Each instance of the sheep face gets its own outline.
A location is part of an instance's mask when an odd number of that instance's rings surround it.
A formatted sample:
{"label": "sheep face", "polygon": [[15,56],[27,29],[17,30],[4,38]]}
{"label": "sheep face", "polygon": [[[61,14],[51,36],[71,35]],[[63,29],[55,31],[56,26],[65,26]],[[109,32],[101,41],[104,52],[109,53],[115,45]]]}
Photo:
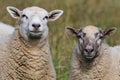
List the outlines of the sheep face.
{"label": "sheep face", "polygon": [[47,25],[48,21],[54,21],[58,19],[63,13],[63,11],[61,10],[56,10],[52,11],[49,13],[44,9],[43,8],[35,7],[31,7],[25,8],[25,9],[21,11],[18,9],[14,7],[7,7],[8,12],[9,12],[12,17],[20,20],[20,32],[21,36],[25,38],[26,39],[36,39],[45,40],[43,39],[47,38],[48,34],[48,27]]}
{"label": "sheep face", "polygon": [[104,43],[104,41],[105,37],[109,35],[115,31],[117,29],[113,28],[110,28],[112,29],[106,30],[104,31],[94,26],[87,26],[83,28],[82,29],[76,30],[72,28],[66,28],[69,30],[74,34],[75,34],[78,40],[78,44],[79,52],[81,53],[77,53],[82,56],[82,58],[86,60],[87,61],[93,61],[96,57],[100,55],[100,51],[102,43]]}

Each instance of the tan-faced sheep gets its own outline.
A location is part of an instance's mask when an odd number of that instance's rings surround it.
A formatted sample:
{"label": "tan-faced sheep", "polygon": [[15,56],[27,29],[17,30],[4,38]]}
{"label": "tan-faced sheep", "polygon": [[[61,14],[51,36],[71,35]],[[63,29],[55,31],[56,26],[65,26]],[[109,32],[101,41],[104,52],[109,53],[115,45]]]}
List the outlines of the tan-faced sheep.
{"label": "tan-faced sheep", "polygon": [[0,51],[0,80],[56,80],[56,75],[51,57],[49,48],[48,39],[48,27],[47,25],[48,21],[54,21],[56,20],[62,15],[63,11],[61,10],[54,10],[49,13],[44,9],[43,8],[35,7],[30,7],[26,8],[22,11],[14,7],[7,7],[8,12],[9,12],[12,17],[20,20],[19,24],[16,28],[13,34],[12,34],[8,36],[4,36],[1,38],[0,39],[0,46],[1,44]]}
{"label": "tan-faced sheep", "polygon": [[85,27],[77,30],[69,27],[66,29],[69,30],[72,34],[76,35],[77,39],[77,44],[75,48],[72,56],[71,67],[70,80],[120,80],[120,54],[116,53],[117,54],[113,54],[115,53],[114,51],[110,49],[109,45],[106,43],[105,38],[110,35],[116,31],[116,28],[112,28],[107,30],[102,30],[97,27],[93,26],[87,26]]}
{"label": "tan-faced sheep", "polygon": [[7,24],[0,22],[0,37],[4,35],[5,36],[9,34],[12,34],[14,30],[14,27],[11,26]]}

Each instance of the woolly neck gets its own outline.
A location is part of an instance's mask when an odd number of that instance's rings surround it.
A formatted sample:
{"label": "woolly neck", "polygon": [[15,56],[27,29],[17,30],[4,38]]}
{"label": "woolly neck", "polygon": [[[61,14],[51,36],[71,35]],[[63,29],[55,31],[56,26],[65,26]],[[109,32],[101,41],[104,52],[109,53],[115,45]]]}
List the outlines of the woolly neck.
{"label": "woolly neck", "polygon": [[7,59],[10,61],[5,63],[9,66],[9,67],[8,71],[9,70],[15,73],[14,74],[12,77],[15,77],[15,80],[19,78],[20,79],[25,80],[29,79],[31,80],[35,79],[33,80],[38,80],[38,79],[40,80],[45,77],[42,76],[49,75],[48,73],[49,73],[50,55],[49,46],[46,41],[48,40],[44,40],[41,44],[40,42],[37,46],[32,46],[25,40],[21,37],[19,33],[19,29],[16,29],[14,33],[13,34],[12,39],[10,39],[11,41],[10,40],[9,53],[10,53]]}
{"label": "woolly neck", "polygon": [[102,54],[95,58],[95,60],[93,62],[87,63],[83,60],[80,58],[81,57],[76,54],[77,61],[78,59],[79,61],[78,60],[79,64],[78,62],[79,66],[79,70],[80,74],[79,73],[80,80],[102,80],[107,74],[108,73],[109,73],[110,66],[111,62],[110,63],[111,58],[108,50],[108,45],[104,44],[102,44],[102,47],[100,51],[101,53],[99,54]]}

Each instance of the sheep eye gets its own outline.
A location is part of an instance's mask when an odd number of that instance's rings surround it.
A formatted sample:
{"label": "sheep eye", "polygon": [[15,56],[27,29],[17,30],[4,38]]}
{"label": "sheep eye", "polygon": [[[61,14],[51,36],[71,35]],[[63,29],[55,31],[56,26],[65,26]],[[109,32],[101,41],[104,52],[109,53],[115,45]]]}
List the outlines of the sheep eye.
{"label": "sheep eye", "polygon": [[98,39],[102,39],[103,37],[104,36],[100,33],[96,33],[95,36],[96,37],[98,37]]}
{"label": "sheep eye", "polygon": [[96,32],[95,37],[98,37],[99,33],[97,33]]}
{"label": "sheep eye", "polygon": [[25,16],[26,20],[28,18],[24,13],[22,16],[23,19]]}
{"label": "sheep eye", "polygon": [[77,35],[78,38],[82,38],[82,36],[81,35]]}
{"label": "sheep eye", "polygon": [[45,16],[43,19],[43,20],[48,19],[48,16]]}
{"label": "sheep eye", "polygon": [[101,35],[100,34],[99,39],[102,39],[104,37]]}
{"label": "sheep eye", "polygon": [[82,33],[84,34],[81,36],[85,37],[86,35],[86,33]]}
{"label": "sheep eye", "polygon": [[86,33],[80,33],[80,34],[76,36],[79,38],[84,38],[86,35]]}

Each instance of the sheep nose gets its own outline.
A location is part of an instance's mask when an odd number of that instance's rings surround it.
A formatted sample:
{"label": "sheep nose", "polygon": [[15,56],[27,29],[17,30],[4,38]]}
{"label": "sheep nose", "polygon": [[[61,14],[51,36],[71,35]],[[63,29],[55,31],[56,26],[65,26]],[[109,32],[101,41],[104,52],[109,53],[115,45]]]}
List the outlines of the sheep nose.
{"label": "sheep nose", "polygon": [[95,50],[93,49],[85,49],[86,52],[89,53],[93,52]]}
{"label": "sheep nose", "polygon": [[41,25],[39,24],[32,24],[32,28],[33,26],[35,30],[38,30]]}
{"label": "sheep nose", "polygon": [[87,45],[85,49],[86,52],[89,53],[93,52],[94,50],[93,46],[91,45]]}

